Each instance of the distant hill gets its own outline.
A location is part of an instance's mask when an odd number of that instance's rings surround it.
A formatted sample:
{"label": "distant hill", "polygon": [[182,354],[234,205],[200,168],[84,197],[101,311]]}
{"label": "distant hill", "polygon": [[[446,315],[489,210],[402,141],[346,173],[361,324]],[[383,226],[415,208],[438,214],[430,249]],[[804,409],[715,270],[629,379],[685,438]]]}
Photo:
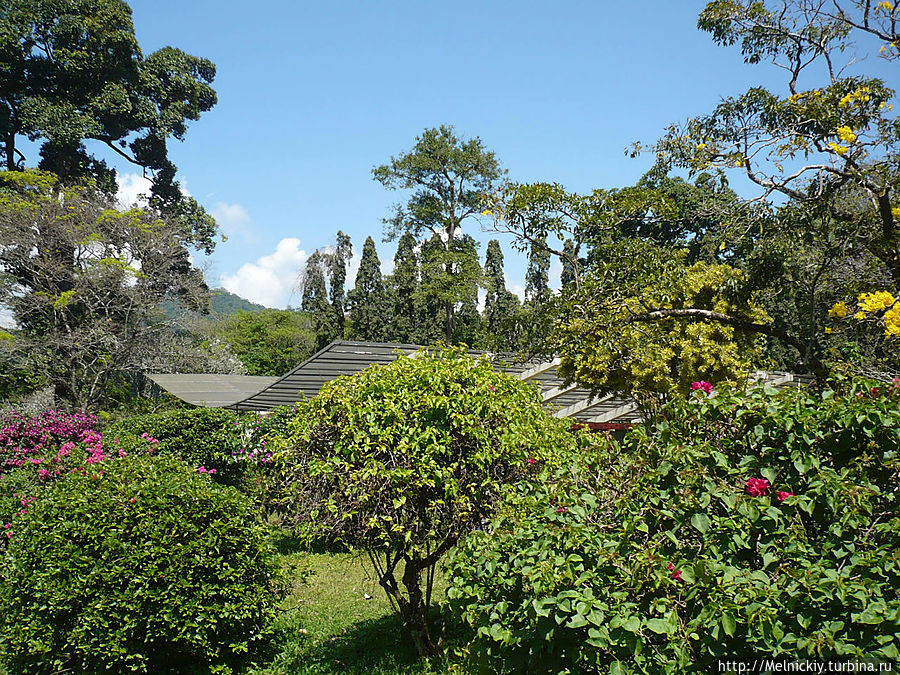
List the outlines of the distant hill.
{"label": "distant hill", "polygon": [[211,313],[223,317],[235,314],[239,311],[249,311],[254,312],[266,309],[264,306],[247,300],[222,288],[211,289],[211,294],[210,303]]}
{"label": "distant hill", "polygon": [[[215,320],[224,319],[241,311],[247,311],[254,312],[266,309],[263,305],[257,304],[247,300],[222,288],[210,290],[210,313],[207,318]],[[160,304],[160,307],[169,318],[182,319],[187,316],[200,317],[201,315],[184,310],[175,301],[167,300]]]}

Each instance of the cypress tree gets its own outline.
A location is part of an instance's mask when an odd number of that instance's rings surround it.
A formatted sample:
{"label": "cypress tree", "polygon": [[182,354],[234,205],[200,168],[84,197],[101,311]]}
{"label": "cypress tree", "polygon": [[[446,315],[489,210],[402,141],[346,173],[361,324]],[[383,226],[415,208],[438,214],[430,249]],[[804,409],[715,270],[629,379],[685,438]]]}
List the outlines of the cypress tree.
{"label": "cypress tree", "polygon": [[343,336],[344,332],[345,314],[346,305],[345,288],[347,272],[347,265],[352,255],[352,243],[350,237],[341,231],[338,231],[336,237],[336,245],[327,257],[327,265],[329,276],[330,300],[334,315],[336,332],[337,336]]}
{"label": "cypress tree", "polygon": [[494,350],[511,351],[517,347],[519,299],[505,287],[504,260],[500,245],[497,240],[491,240],[488,245],[484,266],[486,291],[484,318],[485,327],[483,346]]}
{"label": "cypress tree", "polygon": [[529,252],[526,276],[525,295],[526,303],[533,305],[542,305],[549,299],[551,294],[549,284],[550,253],[545,244],[545,238],[531,243]]}
{"label": "cypress tree", "polygon": [[419,268],[419,257],[416,252],[416,239],[412,233],[406,232],[400,237],[394,259],[394,270],[389,280],[390,304],[392,311],[392,320],[389,339],[409,343],[420,340],[418,333],[420,324],[419,309],[419,293],[420,289]]}
{"label": "cypress tree", "polygon": [[379,260],[374,240],[370,235],[365,241],[362,251],[360,265],[353,290],[349,294],[350,316],[350,331],[353,339],[369,341],[378,341],[386,339],[386,328],[392,324],[390,317],[386,315],[387,306],[384,283]]}
{"label": "cypress tree", "polygon": [[320,251],[315,251],[307,260],[303,275],[303,294],[301,308],[312,315],[316,336],[316,349],[322,349],[337,336],[337,328],[333,306],[329,300],[325,277],[326,258]]}

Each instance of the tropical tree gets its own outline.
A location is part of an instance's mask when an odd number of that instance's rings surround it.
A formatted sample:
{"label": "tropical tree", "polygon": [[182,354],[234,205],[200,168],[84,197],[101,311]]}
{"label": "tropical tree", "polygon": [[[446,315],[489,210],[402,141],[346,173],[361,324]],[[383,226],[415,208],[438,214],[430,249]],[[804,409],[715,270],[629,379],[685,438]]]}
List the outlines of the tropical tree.
{"label": "tropical tree", "polygon": [[88,153],[84,141],[94,141],[140,168],[151,178],[150,207],[182,220],[208,252],[214,247],[215,222],[194,199],[184,194],[175,179],[177,169],[167,154],[168,138],[184,139],[188,124],[216,104],[216,93],[210,86],[216,74],[213,63],[168,46],[144,56],[136,39],[130,7],[121,0],[7,0],[0,12],[0,146],[7,171],[23,168],[28,160],[17,141],[22,137],[40,141],[40,168],[57,174],[63,183],[89,176],[108,193],[114,193],[115,176],[104,160]]}
{"label": "tropical tree", "polygon": [[[448,290],[456,285],[451,278],[464,272],[458,260],[460,251],[453,248],[465,220],[482,211],[483,201],[504,173],[493,152],[488,151],[479,138],[465,139],[458,137],[450,125],[425,130],[417,139],[412,149],[392,158],[390,163],[374,168],[372,177],[389,189],[411,190],[412,194],[405,204],[398,205],[393,216],[385,220],[388,237],[410,230],[417,238],[426,233],[439,238],[447,254],[441,262],[444,280],[437,283],[444,289],[439,297],[443,304],[444,324],[444,338],[449,342],[453,340],[457,305],[465,300],[465,296],[452,295]],[[433,276],[439,273],[437,268],[431,271]]]}
{"label": "tropical tree", "polygon": [[[900,230],[897,225],[898,145],[900,134],[891,103],[894,93],[885,80],[863,69],[858,55],[868,53],[894,63],[900,56],[900,11],[892,2],[796,0],[763,3],[756,0],[713,0],[700,14],[698,25],[722,45],[738,45],[747,63],[771,62],[785,71],[785,86],[780,93],[756,86],[740,96],[727,98],[710,113],[672,126],[654,148],[660,170],[678,167],[694,172],[714,169],[739,171],[761,189],[757,198],[765,200],[777,193],[799,203],[827,204],[832,217],[853,225],[857,236],[890,273],[894,289],[900,285]],[[881,44],[876,53],[868,47]]]}
{"label": "tropical tree", "polygon": [[215,335],[229,346],[231,350],[245,366],[249,375],[282,376],[315,352],[316,339],[313,320],[308,313],[302,311],[271,309],[267,308],[257,312],[240,311],[228,317],[214,329]]}
{"label": "tropical tree", "polygon": [[190,262],[188,247],[194,240],[179,221],[167,220],[148,210],[117,211],[105,195],[90,184],[66,187],[52,174],[28,171],[0,172],[0,303],[10,308],[18,329],[8,342],[22,358],[38,363],[59,397],[81,408],[95,407],[103,400],[108,383],[118,374],[136,368],[164,342],[160,337],[170,329],[158,308],[162,299],[176,299],[195,310],[205,306],[209,295],[201,274]]}

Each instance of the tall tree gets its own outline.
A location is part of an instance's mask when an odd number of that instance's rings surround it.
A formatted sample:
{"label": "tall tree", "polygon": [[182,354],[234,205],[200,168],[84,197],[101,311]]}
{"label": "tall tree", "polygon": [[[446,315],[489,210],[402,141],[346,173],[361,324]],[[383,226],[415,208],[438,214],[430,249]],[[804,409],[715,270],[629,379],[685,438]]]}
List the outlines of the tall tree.
{"label": "tall tree", "polygon": [[[164,345],[171,330],[158,305],[165,299],[177,299],[193,310],[205,305],[208,295],[200,271],[191,265],[188,250],[190,238],[178,225],[142,208],[118,213],[105,195],[90,185],[64,185],[52,174],[28,171],[0,172],[0,304],[9,307],[18,326],[10,347],[30,363],[38,363],[59,398],[79,407],[92,408],[104,401],[109,383],[126,371],[138,369]],[[69,257],[60,262],[58,251],[70,251]]]}
{"label": "tall tree", "polygon": [[452,292],[455,298],[455,318],[452,338],[454,344],[464,344],[475,347],[480,338],[481,316],[478,310],[478,292],[483,283],[483,274],[480,264],[478,252],[478,242],[470,236],[464,234],[453,240],[450,253],[455,257],[452,263],[454,287]]}
{"label": "tall tree", "polygon": [[526,302],[533,306],[542,306],[551,298],[551,292],[549,284],[550,253],[545,241],[539,241],[531,244],[529,248],[528,264],[525,281],[525,296]]}
{"label": "tall tree", "polygon": [[327,254],[326,263],[328,269],[330,298],[335,317],[335,322],[337,334],[342,336],[344,332],[345,314],[346,305],[345,288],[347,272],[347,265],[353,253],[351,238],[340,230],[336,234],[336,243],[333,249]]}
{"label": "tall tree", "polygon": [[195,120],[216,103],[216,93],[210,86],[216,74],[213,63],[168,46],[144,56],[133,31],[131,8],[121,0],[5,0],[0,16],[0,141],[7,170],[22,169],[27,159],[16,141],[21,136],[40,141],[41,168],[55,173],[65,182],[88,175],[111,191],[114,186],[114,174],[104,162],[86,151],[84,140],[95,141],[144,170],[152,179],[150,206],[178,218],[209,251],[214,244],[215,223],[199,204],[181,191],[175,179],[176,168],[168,156],[167,143],[170,137],[183,140],[189,120]]}
{"label": "tall tree", "polygon": [[355,285],[349,295],[350,313],[350,333],[354,339],[366,341],[377,341],[384,340],[392,322],[389,315],[385,287],[375,243],[370,235],[365,241],[362,251],[359,269],[356,276]]}
{"label": "tall tree", "polygon": [[446,332],[445,302],[440,294],[443,287],[443,282],[450,279],[445,275],[443,268],[446,249],[438,234],[434,234],[421,245],[421,276],[420,291],[418,303],[419,311],[417,342],[421,344],[431,345],[441,340],[447,341]]}
{"label": "tall tree", "polygon": [[500,351],[512,351],[518,347],[517,327],[519,308],[518,298],[506,288],[503,253],[498,240],[491,240],[488,244],[484,265],[485,285],[486,291],[484,313],[484,346]]}
{"label": "tall tree", "polygon": [[561,257],[562,270],[561,271],[561,288],[566,289],[574,285],[576,281],[577,272],[576,265],[572,262],[577,259],[577,254],[575,248],[575,244],[571,239],[567,239],[564,243],[563,251],[565,255]]}
{"label": "tall tree", "polygon": [[[425,130],[417,139],[412,149],[396,157],[392,157],[390,163],[372,169],[374,178],[389,189],[411,190],[412,194],[405,204],[398,205],[393,216],[385,221],[388,226],[388,235],[392,237],[406,230],[411,230],[417,237],[426,232],[438,237],[447,254],[443,263],[443,275],[451,277],[460,271],[453,266],[458,253],[453,250],[453,243],[459,235],[464,221],[481,210],[483,200],[504,173],[493,152],[488,151],[479,138],[466,140],[457,136],[450,125]],[[444,319],[444,338],[449,342],[453,340],[456,306],[462,299],[442,292]],[[449,278],[442,284],[447,288],[453,286]],[[430,274],[438,274],[436,268]]]}
{"label": "tall tree", "polygon": [[416,251],[416,241],[411,232],[404,232],[400,237],[394,259],[394,270],[387,283],[391,309],[392,322],[389,328],[390,332],[384,338],[401,342],[412,343],[420,339],[418,332],[420,325],[419,307],[420,303],[420,280],[419,257]]}
{"label": "tall tree", "polygon": [[316,335],[316,350],[321,349],[337,337],[337,327],[333,307],[329,299],[326,277],[326,269],[327,261],[325,256],[321,251],[317,250],[310,255],[306,262],[302,275],[302,294],[301,309],[311,314]]}

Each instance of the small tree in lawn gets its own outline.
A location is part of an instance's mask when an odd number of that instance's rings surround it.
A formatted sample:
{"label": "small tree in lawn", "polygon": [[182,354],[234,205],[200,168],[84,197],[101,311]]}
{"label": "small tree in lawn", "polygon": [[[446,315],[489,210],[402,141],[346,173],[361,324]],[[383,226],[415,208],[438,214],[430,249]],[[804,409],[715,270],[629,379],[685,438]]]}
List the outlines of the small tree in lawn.
{"label": "small tree in lawn", "polygon": [[290,521],[309,537],[338,542],[365,550],[387,595],[409,629],[421,654],[432,655],[439,651],[429,629],[428,616],[436,564],[463,536],[479,527],[493,512],[503,487],[572,450],[579,437],[568,432],[568,425],[547,415],[536,388],[495,370],[487,359],[474,360],[460,349],[439,348],[401,357],[389,364],[371,367],[358,374],[333,380],[293,418],[287,439],[281,439],[282,505]]}

